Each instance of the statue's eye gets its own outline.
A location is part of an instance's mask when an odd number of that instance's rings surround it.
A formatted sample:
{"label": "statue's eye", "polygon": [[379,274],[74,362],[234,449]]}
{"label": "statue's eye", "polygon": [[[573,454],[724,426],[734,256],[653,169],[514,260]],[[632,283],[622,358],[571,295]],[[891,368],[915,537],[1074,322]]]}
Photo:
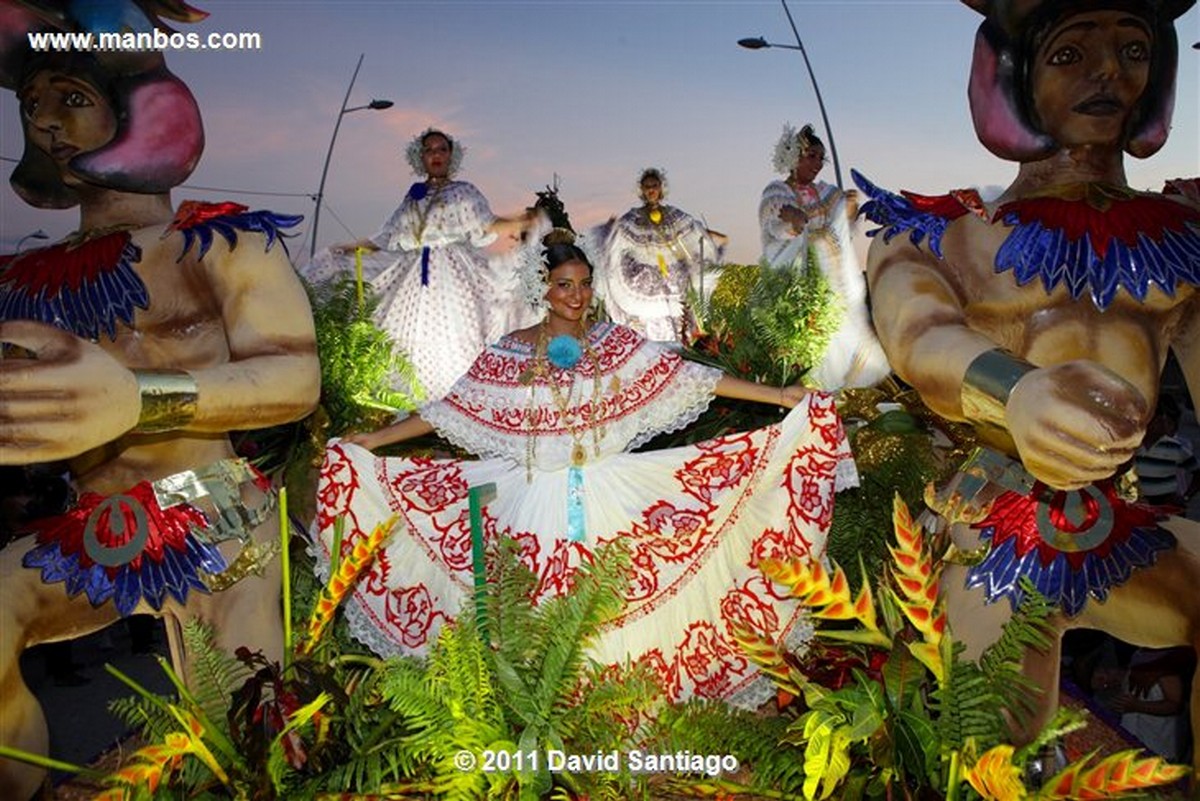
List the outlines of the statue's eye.
{"label": "statue's eye", "polygon": [[1063,66],[1073,64],[1078,62],[1082,59],[1082,55],[1076,47],[1072,46],[1065,46],[1057,49],[1048,56],[1046,64],[1056,66]]}
{"label": "statue's eye", "polygon": [[1126,43],[1122,48],[1122,53],[1128,60],[1136,62],[1144,62],[1150,60],[1150,49],[1148,43],[1141,40]]}
{"label": "statue's eye", "polygon": [[90,98],[84,92],[77,90],[71,90],[65,93],[63,101],[66,106],[72,108],[78,108],[92,106],[93,104]]}

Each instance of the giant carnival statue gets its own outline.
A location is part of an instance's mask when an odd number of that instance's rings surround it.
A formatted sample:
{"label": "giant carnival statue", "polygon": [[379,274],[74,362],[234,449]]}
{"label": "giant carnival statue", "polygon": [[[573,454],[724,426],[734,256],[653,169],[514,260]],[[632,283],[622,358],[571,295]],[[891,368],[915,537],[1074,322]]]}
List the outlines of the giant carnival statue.
{"label": "giant carnival statue", "polygon": [[[1024,593],[1025,579],[1056,606],[1055,634],[1077,626],[1103,630],[1135,645],[1200,647],[1200,527],[1131,500],[1122,478],[1152,416],[1169,351],[1174,351],[1192,398],[1200,396],[1200,210],[1175,183],[1163,193],[1132,190],[1125,179],[1124,153],[1144,159],[1163,147],[1170,126],[1178,53],[1174,22],[1195,0],[965,0],[985,17],[976,37],[969,91],[973,122],[981,142],[998,157],[1019,163],[1015,180],[995,201],[986,202],[972,189],[935,196],[889,193],[856,176],[870,200],[863,212],[881,226],[871,247],[868,272],[877,330],[893,367],[943,419],[973,423],[985,445],[932,501],[954,526],[944,578],[951,626],[972,657],[994,640]],[[1045,691],[1034,732],[1058,704],[1058,642],[1046,653],[1028,653],[1024,669]],[[1200,732],[1200,681],[1192,681],[1192,730]]]}
{"label": "giant carnival statue", "polygon": [[[279,600],[278,517],[270,482],[235,454],[227,432],[297,420],[316,406],[319,376],[310,309],[279,237],[299,220],[226,203],[172,203],[170,191],[192,173],[203,148],[201,119],[194,97],[156,52],[35,52],[28,46],[27,31],[166,30],[161,17],[194,22],[205,14],[176,1],[100,4],[0,1],[0,85],[16,91],[25,137],[24,154],[9,179],[18,196],[36,208],[80,208],[80,229],[57,244],[0,258],[0,336],[6,355],[0,363],[0,464],[29,465],[62,461],[75,492],[65,513],[29,523],[30,536],[8,543],[0,553],[0,744],[42,754],[48,747],[46,722],[17,665],[24,648],[76,637],[135,613],[155,613],[166,618],[172,657],[186,679],[187,657],[178,634],[181,622],[198,618],[213,625],[220,645],[259,648],[270,658],[282,657],[283,639]],[[40,769],[0,759],[0,799],[28,799],[43,778]]]}

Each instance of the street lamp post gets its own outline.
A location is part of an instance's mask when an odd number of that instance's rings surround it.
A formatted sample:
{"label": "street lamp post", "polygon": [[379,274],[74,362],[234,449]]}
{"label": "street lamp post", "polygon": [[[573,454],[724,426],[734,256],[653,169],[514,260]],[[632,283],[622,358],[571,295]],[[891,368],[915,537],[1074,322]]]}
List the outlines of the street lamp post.
{"label": "street lamp post", "polygon": [[350,95],[363,61],[364,54],[360,54],[357,64],[347,89],[338,114],[325,158],[319,185],[318,191],[315,197],[315,206],[310,244],[310,260],[315,255],[318,227],[325,186],[336,139],[342,119],[348,113],[365,109],[380,110],[389,108],[395,104],[389,100],[374,99],[364,105],[347,107]]}
{"label": "street lamp post", "polygon": [[14,251],[16,253],[20,253],[25,242],[30,239],[41,240],[45,240],[49,239],[49,235],[42,229],[38,229],[20,238],[17,242]]}
{"label": "street lamp post", "polygon": [[839,160],[836,147],[828,117],[819,87],[810,61],[789,8],[785,0],[781,0],[784,9],[796,39],[796,45],[779,44],[767,42],[763,37],[743,38],[738,41],[739,46],[749,49],[755,50],[767,48],[775,48],[796,50],[801,53],[813,88],[829,144],[829,150],[833,162],[838,189],[843,189],[843,183]]}

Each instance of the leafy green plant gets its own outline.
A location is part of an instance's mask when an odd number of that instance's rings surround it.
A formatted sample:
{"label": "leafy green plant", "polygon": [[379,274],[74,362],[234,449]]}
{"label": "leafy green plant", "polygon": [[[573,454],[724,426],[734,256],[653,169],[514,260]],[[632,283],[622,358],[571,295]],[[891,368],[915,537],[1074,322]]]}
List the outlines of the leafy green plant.
{"label": "leafy green plant", "polygon": [[585,652],[605,622],[621,611],[629,559],[622,547],[612,544],[596,551],[590,563],[575,576],[571,592],[533,604],[534,577],[520,562],[515,543],[503,540],[493,563],[486,623],[488,640],[473,616],[466,614],[443,630],[426,663],[412,658],[388,662],[380,690],[411,733],[405,741],[409,770],[442,798],[542,798],[556,788],[572,793],[622,798],[633,781],[627,774],[551,772],[545,760],[522,759],[495,773],[465,772],[455,759],[463,752],[478,756],[487,750],[515,755],[546,755],[548,748],[578,754],[627,747],[638,738],[639,728],[628,721],[647,720],[649,710],[661,702],[661,690],[646,669],[609,670],[590,664]]}
{"label": "leafy green plant", "polygon": [[356,655],[342,655],[321,640],[337,607],[390,532],[393,521],[388,521],[353,546],[317,599],[303,639],[285,667],[243,647],[228,656],[215,645],[211,629],[192,621],[185,626],[190,684],[186,686],[163,659],[160,664],[175,686],[177,698],[155,696],[119,674],[138,696],[113,703],[113,711],[132,724],[140,725],[148,742],[108,779],[103,801],[127,801],[144,798],[314,799],[344,791],[374,791],[402,777],[393,717],[375,689],[380,660]]}
{"label": "leafy green plant", "polygon": [[692,345],[692,353],[698,358],[710,360],[731,374],[756,381],[782,385],[793,383],[822,359],[831,337],[841,324],[844,311],[820,268],[810,260],[806,269],[797,271],[773,269],[766,265],[724,265],[716,287],[708,300],[692,299],[705,334]]}
{"label": "leafy green plant", "polygon": [[[946,614],[939,593],[940,570],[905,504],[897,497],[892,513],[896,544],[890,548],[891,561],[877,588],[865,580],[855,593],[840,566],[830,572],[819,562],[763,560],[762,571],[810,608],[812,617],[823,624],[816,631],[820,644],[808,659],[798,658],[781,645],[751,632],[739,632],[738,641],[749,655],[786,692],[802,699],[803,709],[782,740],[803,749],[805,799],[915,797],[933,793],[950,801],[962,797],[968,785],[987,799],[1015,799],[1028,797],[1019,779],[1025,760],[1045,743],[1083,724],[1078,715],[1062,710],[1038,739],[1022,750],[1010,746],[1009,718],[1027,719],[1034,687],[1019,671],[1024,649],[1049,647],[1044,628],[1052,607],[1026,582],[1026,598],[995,643],[975,662],[966,660],[946,627]],[[1052,777],[1037,798],[1064,798],[1086,786],[1104,793],[1090,797],[1117,798],[1128,792],[1177,780],[1183,774],[1158,760],[1135,764],[1131,754],[1088,767],[1085,760]],[[1124,772],[1137,767],[1136,778]]]}
{"label": "leafy green plant", "polygon": [[[693,295],[689,301],[703,332],[684,352],[685,357],[718,367],[731,375],[763,383],[784,386],[801,380],[804,373],[821,360],[831,336],[840,324],[843,311],[821,270],[813,264],[803,271],[777,270],[764,265],[724,264],[715,289],[707,300]],[[717,398],[693,424],[681,431],[661,435],[643,447],[646,451],[698,442],[732,431],[750,430],[778,422],[784,415],[769,405]]]}
{"label": "leafy green plant", "polygon": [[[379,300],[369,285],[357,283],[353,277],[345,276],[308,286],[312,308],[321,367],[321,403],[328,418],[329,432],[338,435],[353,429],[363,430],[377,427],[395,416],[397,412],[414,410],[424,398],[411,365],[386,333],[375,324],[372,317]],[[403,393],[392,389],[396,385],[413,387],[409,393]]]}

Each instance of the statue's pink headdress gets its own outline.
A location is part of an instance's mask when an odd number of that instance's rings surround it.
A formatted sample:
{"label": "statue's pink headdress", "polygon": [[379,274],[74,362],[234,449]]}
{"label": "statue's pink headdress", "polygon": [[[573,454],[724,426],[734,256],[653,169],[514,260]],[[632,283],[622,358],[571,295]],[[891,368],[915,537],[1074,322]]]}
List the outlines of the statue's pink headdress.
{"label": "statue's pink headdress", "polygon": [[968,91],[973,121],[978,138],[993,154],[1008,160],[1026,162],[1045,158],[1057,147],[1053,139],[1038,128],[1031,112],[1032,101],[1029,97],[1028,74],[1035,47],[1034,32],[1071,14],[1112,8],[1126,10],[1146,21],[1154,36],[1149,84],[1130,122],[1124,146],[1129,154],[1143,159],[1158,151],[1166,141],[1172,116],[1178,52],[1174,20],[1193,6],[1196,0],[962,0],[986,17],[977,32]]}
{"label": "statue's pink headdress", "polygon": [[[183,182],[196,166],[203,150],[204,134],[198,106],[188,87],[168,70],[160,51],[95,52],[34,52],[28,44],[28,32],[90,32],[69,16],[70,2],[0,2],[0,85],[18,92],[26,80],[42,68],[68,71],[93,84],[111,101],[118,125],[114,138],[101,148],[75,156],[70,165],[74,173],[90,183],[131,192],[159,194]],[[76,192],[62,182],[59,169],[50,156],[26,141],[24,155],[9,179],[14,189],[29,204],[44,208],[68,208],[78,203]],[[131,2],[127,11],[144,17],[143,10],[150,7],[152,18],[145,18],[145,25],[167,29],[158,18],[159,14],[183,21],[201,20],[204,14],[177,0],[150,2],[134,6]]]}

